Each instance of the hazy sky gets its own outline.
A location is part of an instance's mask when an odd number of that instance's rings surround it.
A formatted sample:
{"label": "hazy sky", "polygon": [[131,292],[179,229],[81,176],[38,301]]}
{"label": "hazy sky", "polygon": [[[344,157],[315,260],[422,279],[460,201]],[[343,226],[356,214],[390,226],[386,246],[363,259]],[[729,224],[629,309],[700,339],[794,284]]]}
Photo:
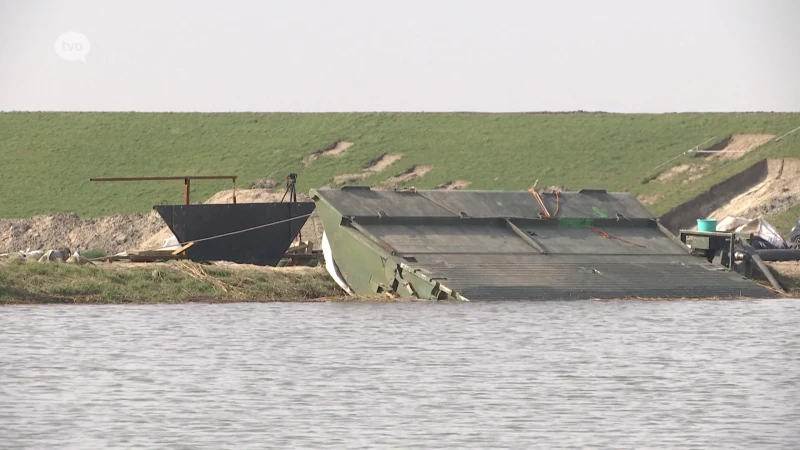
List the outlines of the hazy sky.
{"label": "hazy sky", "polygon": [[[626,112],[698,111],[800,111],[800,2],[793,0],[549,0],[407,0],[390,2],[379,0],[212,1],[206,0],[0,0],[0,110],[215,111],[494,111],[595,110]],[[91,46],[84,62],[63,60],[56,51],[56,39],[69,30],[86,35]],[[76,49],[74,39],[61,49]]]}

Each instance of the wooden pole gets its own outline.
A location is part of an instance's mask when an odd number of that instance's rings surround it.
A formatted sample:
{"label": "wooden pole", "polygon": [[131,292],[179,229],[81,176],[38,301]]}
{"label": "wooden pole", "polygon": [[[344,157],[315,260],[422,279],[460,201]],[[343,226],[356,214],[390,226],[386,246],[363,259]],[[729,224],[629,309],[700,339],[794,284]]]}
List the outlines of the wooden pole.
{"label": "wooden pole", "polygon": [[190,205],[190,179],[191,178],[188,177],[184,178],[184,201],[186,205]]}

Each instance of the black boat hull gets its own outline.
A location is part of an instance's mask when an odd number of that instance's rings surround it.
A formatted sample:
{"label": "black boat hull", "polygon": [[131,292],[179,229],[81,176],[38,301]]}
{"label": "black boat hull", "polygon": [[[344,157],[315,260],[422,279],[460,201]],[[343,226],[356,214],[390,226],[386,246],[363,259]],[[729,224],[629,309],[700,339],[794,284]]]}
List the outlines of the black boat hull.
{"label": "black boat hull", "polygon": [[[314,202],[277,202],[271,203],[173,205],[158,205],[154,207],[180,243],[186,243],[199,240],[185,251],[186,257],[195,262],[221,261],[268,266],[276,266],[279,262],[315,208]],[[222,237],[207,240],[203,239],[217,236]]]}

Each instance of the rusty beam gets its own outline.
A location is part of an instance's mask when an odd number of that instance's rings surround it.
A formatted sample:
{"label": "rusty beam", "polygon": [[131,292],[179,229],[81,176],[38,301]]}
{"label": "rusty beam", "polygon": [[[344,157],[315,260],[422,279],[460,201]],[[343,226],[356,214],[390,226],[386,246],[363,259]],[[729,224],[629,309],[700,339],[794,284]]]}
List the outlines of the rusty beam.
{"label": "rusty beam", "polygon": [[103,178],[90,178],[90,181],[97,182],[139,181],[155,181],[178,180],[184,180],[184,204],[189,205],[190,203],[190,185],[192,179],[199,180],[209,180],[230,179],[233,183],[233,203],[236,204],[236,183],[237,175],[232,175],[200,176],[170,176],[148,177],[125,177]]}
{"label": "rusty beam", "polygon": [[105,178],[90,178],[90,181],[100,182],[119,181],[154,181],[175,180],[196,179],[194,180],[223,179],[237,180],[237,176],[233,175],[226,175],[224,176],[175,176],[153,177],[127,177]]}

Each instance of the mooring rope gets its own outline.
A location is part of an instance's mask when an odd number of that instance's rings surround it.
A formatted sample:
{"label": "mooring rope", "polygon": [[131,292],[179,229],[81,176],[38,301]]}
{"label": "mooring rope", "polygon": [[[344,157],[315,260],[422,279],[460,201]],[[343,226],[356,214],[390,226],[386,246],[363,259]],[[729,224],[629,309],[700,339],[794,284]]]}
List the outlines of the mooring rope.
{"label": "mooring rope", "polygon": [[[185,242],[179,242],[180,247],[189,243],[194,243],[207,241],[220,238],[243,233],[284,223],[303,218],[311,217],[314,213],[312,213],[291,218],[279,221],[261,225],[222,234],[199,239],[192,240]],[[90,259],[87,261],[94,261],[105,260],[109,258],[109,255]]]}
{"label": "mooring rope", "polygon": [[191,242],[195,243],[202,242],[229,236],[243,233],[284,223],[303,218],[307,218],[315,213],[311,213],[309,214],[303,215],[279,221],[261,225],[252,227],[245,229],[226,233],[222,234],[199,239],[195,239],[185,242],[180,243],[180,245],[184,245]]}

